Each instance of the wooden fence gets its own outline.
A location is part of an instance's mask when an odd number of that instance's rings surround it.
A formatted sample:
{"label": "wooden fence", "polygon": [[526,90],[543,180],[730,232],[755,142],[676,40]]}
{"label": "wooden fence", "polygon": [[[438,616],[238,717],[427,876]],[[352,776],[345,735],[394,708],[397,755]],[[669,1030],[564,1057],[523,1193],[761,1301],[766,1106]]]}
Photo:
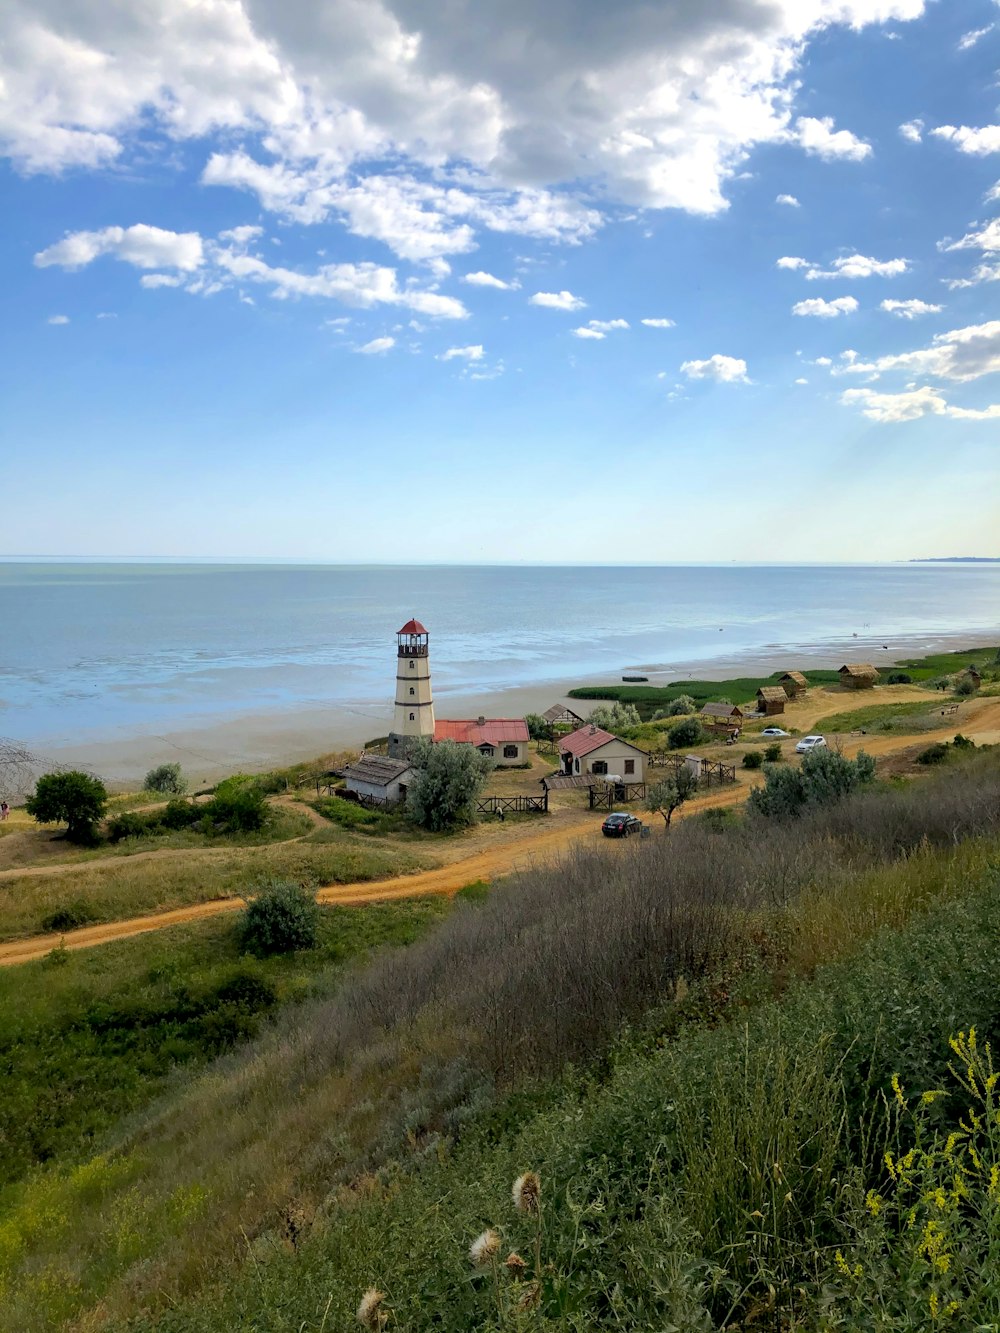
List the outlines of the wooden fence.
{"label": "wooden fence", "polygon": [[485,796],[476,801],[476,810],[478,814],[489,815],[532,812],[537,813],[548,813],[548,791],[541,796],[520,795],[508,796]]}
{"label": "wooden fence", "polygon": [[589,809],[612,809],[617,805],[645,799],[646,793],[646,783],[608,783],[589,787]]}
{"label": "wooden fence", "polygon": [[[703,759],[701,763],[701,778],[700,785],[707,787],[729,783],[736,781],[736,765]],[[665,768],[672,774],[685,766],[685,757],[676,752],[660,751],[649,754],[647,761],[649,768]]]}

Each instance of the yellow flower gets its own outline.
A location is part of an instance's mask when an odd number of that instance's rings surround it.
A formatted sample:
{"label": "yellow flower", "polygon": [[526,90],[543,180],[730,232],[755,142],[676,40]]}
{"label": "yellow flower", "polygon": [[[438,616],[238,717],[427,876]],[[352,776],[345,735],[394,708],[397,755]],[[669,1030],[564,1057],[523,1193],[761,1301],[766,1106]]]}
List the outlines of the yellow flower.
{"label": "yellow flower", "polygon": [[998,1186],[1000,1186],[1000,1165],[994,1163],[990,1169],[988,1193],[991,1198],[996,1197]]}
{"label": "yellow flower", "polygon": [[835,1253],[835,1263],[839,1271],[845,1276],[851,1276],[851,1269],[839,1248]]}
{"label": "yellow flower", "polygon": [[880,1195],[873,1190],[868,1190],[866,1197],[866,1205],[873,1217],[878,1216],[882,1207],[882,1200]]}
{"label": "yellow flower", "polygon": [[905,1106],[905,1099],[901,1088],[898,1073],[893,1073],[891,1080],[891,1086],[897,1101],[901,1107]]}
{"label": "yellow flower", "polygon": [[939,1308],[939,1304],[937,1294],[932,1291],[929,1298],[929,1304],[930,1314],[933,1319],[938,1318]]}
{"label": "yellow flower", "polygon": [[925,1106],[930,1105],[938,1098],[944,1095],[943,1090],[930,1090],[922,1093],[921,1098],[921,1104]]}
{"label": "yellow flower", "polygon": [[897,1178],[897,1173],[891,1152],[887,1151],[884,1156],[884,1161],[891,1178],[895,1181]]}

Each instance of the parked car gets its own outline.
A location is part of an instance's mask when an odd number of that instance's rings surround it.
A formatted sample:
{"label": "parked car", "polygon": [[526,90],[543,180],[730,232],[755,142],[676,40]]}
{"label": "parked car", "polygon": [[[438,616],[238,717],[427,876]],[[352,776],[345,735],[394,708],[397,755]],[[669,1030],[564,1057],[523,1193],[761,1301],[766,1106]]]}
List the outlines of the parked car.
{"label": "parked car", "polygon": [[643,822],[631,814],[620,812],[614,812],[607,816],[602,825],[602,833],[608,837],[627,837],[642,830]]}
{"label": "parked car", "polygon": [[827,743],[825,739],[822,735],[810,735],[801,739],[797,744],[795,748],[797,753],[802,754],[808,753],[818,748],[825,747]]}
{"label": "parked car", "polygon": [[783,738],[787,737],[791,734],[779,727],[773,726],[762,729],[760,734],[764,737],[773,738]]}

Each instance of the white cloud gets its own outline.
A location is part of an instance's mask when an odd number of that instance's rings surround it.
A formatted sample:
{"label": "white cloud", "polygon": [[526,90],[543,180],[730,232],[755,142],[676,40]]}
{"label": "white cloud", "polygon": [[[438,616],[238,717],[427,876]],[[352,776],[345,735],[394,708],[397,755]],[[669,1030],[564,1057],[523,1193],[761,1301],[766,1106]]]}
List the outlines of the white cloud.
{"label": "white cloud", "polygon": [[953,406],[937,391],[927,385],[893,394],[881,393],[867,389],[845,390],[840,400],[845,406],[858,406],[869,419],[882,423],[901,423],[915,420],[928,414],[966,420],[982,421],[1000,418],[1000,403],[983,409],[964,409]]}
{"label": "white cloud", "polygon": [[144,274],[140,279],[140,283],[143,288],[150,289],[173,287],[180,287],[185,280],[180,276],[160,273]]}
{"label": "white cloud", "polygon": [[104,255],[110,255],[140,268],[171,267],[190,272],[200,267],[203,261],[203,241],[197,233],[179,233],[143,224],[126,227],[110,226],[98,231],[81,231],[69,234],[62,240],[35,255],[34,262],[39,268],[55,265],[68,269],[77,269]]}
{"label": "white cloud", "polygon": [[471,285],[495,288],[499,290],[514,290],[520,287],[520,283],[504,281],[485,271],[474,271],[463,276],[462,281]]}
{"label": "white cloud", "polygon": [[783,193],[777,195],[775,203],[795,208],[801,207],[800,202],[794,195]]}
{"label": "white cloud", "polygon": [[645,326],[660,329],[665,329],[675,327],[675,321],[668,318],[643,318],[640,322]]}
{"label": "white cloud", "polygon": [[919,299],[899,300],[886,299],[879,304],[881,309],[898,317],[910,320],[922,314],[937,313],[943,309],[941,305],[929,303]]}
{"label": "white cloud", "polygon": [[545,292],[537,292],[529,298],[529,303],[537,306],[565,311],[575,311],[586,307],[586,302],[565,289],[557,293]]}
{"label": "white cloud", "polygon": [[55,314],[47,319],[48,324],[58,326],[63,325],[67,325],[70,321],[69,317],[63,314]]}
{"label": "white cloud", "polygon": [[834,260],[827,271],[811,266],[805,275],[808,280],[825,279],[859,279],[874,276],[890,277],[900,275],[909,269],[909,261],[903,258],[881,261],[855,253]]}
{"label": "white cloud", "polygon": [[572,335],[582,339],[605,340],[606,334],[594,328],[587,326],[581,326],[571,330]]}
{"label": "white cloud", "polygon": [[924,126],[924,121],[918,118],[904,123],[899,126],[899,132],[902,137],[907,140],[914,143],[918,143],[922,142]]}
{"label": "white cloud", "polygon": [[964,51],[972,48],[985,36],[992,32],[995,26],[993,23],[982,28],[968,32],[961,37],[956,48],[960,51]]}
{"label": "white cloud", "polygon": [[221,231],[218,235],[219,240],[228,241],[240,246],[247,245],[251,241],[260,237],[263,233],[263,228],[258,225],[241,225],[230,229]]}
{"label": "white cloud", "polygon": [[979,264],[969,277],[945,280],[945,284],[950,290],[968,288],[989,282],[1000,281],[1000,264]]}
{"label": "white cloud", "polygon": [[776,262],[776,267],[780,269],[789,270],[796,270],[808,267],[808,262],[803,258],[795,256],[782,256]]}
{"label": "white cloud", "polygon": [[709,359],[685,361],[680,367],[681,373],[692,379],[710,378],[720,382],[727,382],[731,383],[748,382],[746,360],[714,353]]}
{"label": "white cloud", "polygon": [[437,358],[445,362],[457,359],[461,359],[467,362],[477,362],[482,360],[484,353],[484,345],[472,345],[463,347],[453,347],[448,349]]}
{"label": "white cloud", "polygon": [[795,380],[795,384],[800,386],[808,384],[808,380],[804,377],[800,377]]}
{"label": "white cloud", "polygon": [[1000,151],[1000,125],[992,125],[976,128],[964,126],[958,127],[945,125],[930,131],[935,136],[951,142],[964,154],[983,156]]}
{"label": "white cloud", "polygon": [[905,353],[887,355],[865,363],[852,352],[844,353],[845,365],[834,370],[838,374],[865,374],[874,379],[887,371],[902,370],[908,373],[932,376],[962,382],[970,381],[987,374],[1000,372],[1000,320],[941,333],[934,337],[930,346]]}
{"label": "white cloud", "polygon": [[588,321],[590,327],[601,332],[605,332],[628,329],[630,327],[628,321],[622,318],[616,318],[609,320],[602,320],[592,319]]}
{"label": "white cloud", "polygon": [[[148,152],[147,125],[174,139],[255,136],[282,178],[256,180],[273,202],[307,213],[343,209],[348,222],[401,247],[462,254],[463,226],[490,226],[532,234],[546,224],[566,235],[567,225],[551,216],[556,206],[521,194],[558,187],[565,181],[597,181],[610,201],[712,214],[726,207],[723,190],[756,145],[796,140],[823,157],[865,157],[870,148],[828,120],[793,119],[799,69],[811,39],[836,26],[861,27],[919,18],[926,0],[774,0],[771,4],[704,6],[685,0],[623,0],[617,5],[524,7],[486,0],[414,7],[397,0],[328,0],[322,6],[284,0],[149,0],[141,4],[70,4],[63,0],[7,0],[0,14],[1,81],[5,90],[0,139],[21,170],[50,171],[131,161],[133,146]],[[440,219],[429,222],[379,200],[398,178],[384,163],[440,170],[460,163],[489,178],[468,188],[478,196],[498,182],[518,193],[494,217],[449,224],[449,206],[434,204]],[[364,163],[381,184],[372,192],[345,178]],[[244,152],[242,188],[251,188]]]}
{"label": "white cloud", "polygon": [[818,366],[828,367],[832,365],[832,361],[830,357],[822,356],[815,358],[814,364]]}
{"label": "white cloud", "polygon": [[1000,200],[1000,181],[998,181],[988,190],[984,197],[984,202],[995,202]]}
{"label": "white cloud", "polygon": [[798,142],[808,153],[816,155],[826,160],[844,159],[852,161],[862,161],[873,153],[871,145],[847,130],[835,131],[833,117],[814,118],[802,116],[796,123],[795,129]]}
{"label": "white cloud", "polygon": [[825,318],[834,318],[841,315],[855,312],[858,308],[857,299],[851,296],[845,296],[828,301],[821,298],[814,298],[801,301],[792,306],[793,315]]}
{"label": "white cloud", "polygon": [[365,344],[355,349],[359,354],[374,355],[383,354],[392,349],[395,345],[395,339],[390,336],[385,336],[376,338]]}
{"label": "white cloud", "polygon": [[949,252],[967,249],[978,249],[985,253],[993,253],[1000,252],[1000,218],[993,220],[980,230],[968,233],[959,240],[948,244],[943,244],[939,247]]}

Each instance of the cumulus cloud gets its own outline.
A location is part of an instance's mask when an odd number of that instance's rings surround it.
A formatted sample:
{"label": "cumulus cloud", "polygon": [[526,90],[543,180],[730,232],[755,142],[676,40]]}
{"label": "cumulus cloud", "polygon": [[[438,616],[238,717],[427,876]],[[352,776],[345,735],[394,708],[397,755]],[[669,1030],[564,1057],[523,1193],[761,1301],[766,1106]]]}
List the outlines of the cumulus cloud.
{"label": "cumulus cloud", "polygon": [[438,359],[445,362],[458,359],[468,362],[477,362],[482,360],[484,353],[484,348],[481,344],[462,347],[451,347],[441,354]]}
{"label": "cumulus cloud", "polygon": [[622,318],[616,318],[609,320],[602,320],[592,319],[588,321],[589,326],[594,329],[603,332],[628,329],[630,327],[628,321]]}
{"label": "cumulus cloud", "polygon": [[203,245],[201,236],[196,233],[178,233],[142,223],[125,228],[111,225],[100,230],[70,233],[62,240],[35,255],[34,262],[38,267],[59,266],[66,269],[79,269],[101,256],[110,255],[140,268],[172,267],[185,271],[192,271],[200,267],[203,261]]}
{"label": "cumulus cloud", "polygon": [[984,197],[984,202],[995,202],[1000,200],[1000,181],[998,181],[987,191]]}
{"label": "cumulus cloud", "polygon": [[776,267],[780,269],[789,270],[796,270],[809,267],[808,261],[803,258],[795,256],[782,256],[776,262]]}
{"label": "cumulus cloud", "polygon": [[920,315],[941,312],[942,305],[929,303],[919,299],[897,300],[885,299],[880,304],[880,309],[901,318],[911,320]]}
{"label": "cumulus cloud", "polygon": [[936,390],[927,385],[895,393],[881,393],[867,389],[850,389],[843,393],[840,400],[845,406],[858,406],[866,417],[880,423],[901,423],[915,420],[928,414],[972,421],[992,420],[1000,417],[1000,404],[991,405],[984,409],[966,409],[953,406]]}
{"label": "cumulus cloud", "polygon": [[[0,140],[22,171],[53,171],[127,161],[146,124],[179,141],[221,133],[234,151],[217,155],[208,178],[254,190],[262,200],[301,218],[332,215],[400,247],[401,213],[413,218],[413,251],[463,253],[469,227],[493,225],[466,212],[456,224],[446,201],[420,201],[416,211],[438,218],[411,217],[412,189],[393,197],[396,175],[384,163],[438,170],[459,162],[485,179],[467,189],[477,196],[497,184],[516,195],[498,205],[500,230],[552,225],[562,236],[581,224],[535,220],[550,204],[518,192],[558,190],[580,218],[563,182],[596,181],[609,201],[714,214],[726,206],[723,190],[756,145],[794,141],[823,158],[861,159],[871,147],[828,119],[794,118],[798,71],[811,39],[835,26],[861,27],[919,18],[926,0],[791,0],[713,7],[672,0],[534,7],[479,0],[416,7],[401,0],[329,0],[320,6],[297,0],[145,0],[142,5],[69,5],[63,0],[7,0],[0,15],[0,75],[5,91]],[[267,156],[257,161],[239,143],[252,137]],[[360,167],[381,185],[372,192],[351,172]]]}
{"label": "cumulus cloud", "polygon": [[924,121],[920,119],[915,119],[904,123],[899,126],[899,132],[902,137],[908,141],[915,143],[922,143],[922,138],[924,126]]}
{"label": "cumulus cloud", "polygon": [[263,235],[263,228],[258,225],[242,225],[222,231],[218,234],[220,240],[227,241],[239,246],[244,246]]}
{"label": "cumulus cloud", "polygon": [[540,307],[565,311],[575,311],[586,307],[586,302],[565,289],[557,293],[547,292],[537,292],[529,298],[529,303]]}
{"label": "cumulus cloud", "polygon": [[827,301],[821,298],[806,299],[795,304],[792,308],[792,314],[799,316],[826,318],[833,318],[852,313],[858,309],[858,303],[855,297],[847,296]]}
{"label": "cumulus cloud", "polygon": [[984,264],[977,265],[970,275],[963,278],[945,280],[945,284],[950,290],[968,288],[989,282],[1000,281],[1000,264]]}
{"label": "cumulus cloud", "polygon": [[802,386],[808,384],[808,380],[803,377],[799,377],[794,381],[796,385]]}
{"label": "cumulus cloud", "polygon": [[494,288],[500,290],[515,290],[521,285],[516,282],[509,282],[501,279],[485,271],[474,271],[463,276],[462,281],[470,285]]}
{"label": "cumulus cloud", "polygon": [[665,329],[675,327],[675,321],[664,317],[655,317],[653,318],[643,318],[640,322],[645,326],[660,329]]}
{"label": "cumulus cloud", "polygon": [[782,193],[777,195],[775,203],[795,208],[800,208],[800,201],[794,195]]}
{"label": "cumulus cloud", "polygon": [[946,125],[934,129],[930,132],[935,136],[953,143],[960,152],[971,155],[983,156],[1000,151],[1000,125],[989,125],[977,128],[964,126],[958,127]]}
{"label": "cumulus cloud", "polygon": [[746,360],[719,354],[715,354],[706,359],[685,361],[680,367],[681,373],[692,379],[710,378],[720,382],[736,383],[748,381]]}
{"label": "cumulus cloud", "polygon": [[58,326],[63,325],[67,325],[70,321],[69,317],[63,314],[57,314],[49,317],[47,321],[48,324]]}
{"label": "cumulus cloud", "polygon": [[180,276],[160,273],[144,274],[140,279],[140,283],[143,288],[151,289],[183,286],[184,279]]}
{"label": "cumulus cloud", "polygon": [[1000,320],[970,326],[936,335],[930,346],[909,352],[884,356],[869,362],[862,361],[853,353],[845,353],[846,364],[835,373],[848,374],[863,374],[875,379],[885,372],[898,370],[961,382],[971,381],[984,375],[1000,371]]}
{"label": "cumulus cloud", "polygon": [[598,329],[587,326],[581,326],[571,330],[572,335],[582,339],[601,340],[605,340],[606,334]]}
{"label": "cumulus cloud", "polygon": [[949,251],[957,251],[967,249],[978,249],[985,253],[993,253],[1000,252],[1000,219],[995,219],[979,230],[968,233],[959,240],[949,243],[943,243],[940,248]]}
{"label": "cumulus cloud", "polygon": [[851,161],[861,161],[873,154],[871,145],[847,130],[835,130],[833,117],[814,118],[802,116],[796,123],[795,130],[798,141],[805,151],[827,160],[843,159]]}
{"label": "cumulus cloud", "polygon": [[383,354],[395,347],[395,339],[391,336],[385,336],[376,338],[361,346],[354,350],[360,354],[373,355]]}
{"label": "cumulus cloud", "polygon": [[907,271],[909,267],[909,261],[903,257],[882,261],[856,253],[835,259],[827,270],[816,267],[809,267],[805,275],[808,280],[837,278],[856,279],[878,276],[888,277],[897,276]]}

